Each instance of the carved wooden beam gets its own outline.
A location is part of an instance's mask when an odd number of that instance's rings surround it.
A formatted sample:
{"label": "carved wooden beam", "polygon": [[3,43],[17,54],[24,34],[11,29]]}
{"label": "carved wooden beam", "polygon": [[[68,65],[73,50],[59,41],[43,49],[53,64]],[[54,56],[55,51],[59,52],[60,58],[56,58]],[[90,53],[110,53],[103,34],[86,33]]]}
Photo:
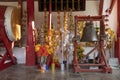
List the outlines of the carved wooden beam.
{"label": "carved wooden beam", "polygon": [[78,21],[98,21],[103,20],[105,16],[99,15],[101,16],[91,16],[87,15],[89,16],[75,16],[75,19]]}

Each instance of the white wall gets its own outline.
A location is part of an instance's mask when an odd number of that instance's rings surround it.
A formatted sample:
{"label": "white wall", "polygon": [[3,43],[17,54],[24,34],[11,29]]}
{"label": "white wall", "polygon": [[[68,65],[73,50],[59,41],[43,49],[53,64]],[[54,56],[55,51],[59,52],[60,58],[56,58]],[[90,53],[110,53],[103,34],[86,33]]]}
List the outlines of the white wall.
{"label": "white wall", "polygon": [[111,2],[111,0],[104,0],[103,13],[104,16],[105,14],[105,10],[109,9]]}
{"label": "white wall", "polygon": [[[108,23],[112,30],[113,29],[116,33],[117,25],[117,1],[116,1],[112,11],[110,15],[109,16],[109,22]],[[104,16],[106,14],[105,11],[106,10],[110,8],[111,0],[104,0],[103,13]]]}
{"label": "white wall", "polygon": [[111,13],[109,17],[109,24],[112,29],[116,32],[117,32],[117,25],[118,27],[117,22],[117,0],[116,2]]}

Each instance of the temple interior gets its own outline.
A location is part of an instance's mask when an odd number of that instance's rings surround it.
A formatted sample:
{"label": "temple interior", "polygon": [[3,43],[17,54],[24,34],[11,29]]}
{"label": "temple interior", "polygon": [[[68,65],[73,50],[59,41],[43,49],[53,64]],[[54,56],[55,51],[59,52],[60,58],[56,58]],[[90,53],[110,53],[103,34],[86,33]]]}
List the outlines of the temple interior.
{"label": "temple interior", "polygon": [[120,4],[120,0],[0,0],[0,80],[120,80],[120,22],[120,10],[119,8]]}

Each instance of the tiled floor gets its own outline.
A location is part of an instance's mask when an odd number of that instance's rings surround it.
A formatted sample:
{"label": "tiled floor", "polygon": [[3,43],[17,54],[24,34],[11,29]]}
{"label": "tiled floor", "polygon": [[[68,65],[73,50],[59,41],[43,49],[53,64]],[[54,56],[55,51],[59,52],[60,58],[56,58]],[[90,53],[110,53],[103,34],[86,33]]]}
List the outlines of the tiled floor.
{"label": "tiled floor", "polygon": [[119,70],[117,69],[118,70],[113,70],[113,73],[112,74],[102,73],[73,73],[72,71],[66,72],[64,72],[64,73],[59,70],[59,69],[54,72],[56,73],[52,73],[52,71],[50,70],[46,71],[48,72],[43,73],[39,72],[41,71],[35,67],[31,67],[23,65],[15,65],[13,66],[8,68],[2,71],[0,71],[0,80],[120,80],[120,68]]}

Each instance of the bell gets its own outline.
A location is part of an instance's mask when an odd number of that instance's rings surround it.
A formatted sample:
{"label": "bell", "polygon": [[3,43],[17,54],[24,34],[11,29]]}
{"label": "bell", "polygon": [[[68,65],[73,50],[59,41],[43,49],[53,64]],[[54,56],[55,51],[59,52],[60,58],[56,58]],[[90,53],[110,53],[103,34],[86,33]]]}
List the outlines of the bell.
{"label": "bell", "polygon": [[81,40],[79,41],[84,42],[91,42],[98,41],[97,34],[94,27],[93,28],[93,24],[90,20],[90,22],[86,22],[85,26],[83,30],[83,34]]}

